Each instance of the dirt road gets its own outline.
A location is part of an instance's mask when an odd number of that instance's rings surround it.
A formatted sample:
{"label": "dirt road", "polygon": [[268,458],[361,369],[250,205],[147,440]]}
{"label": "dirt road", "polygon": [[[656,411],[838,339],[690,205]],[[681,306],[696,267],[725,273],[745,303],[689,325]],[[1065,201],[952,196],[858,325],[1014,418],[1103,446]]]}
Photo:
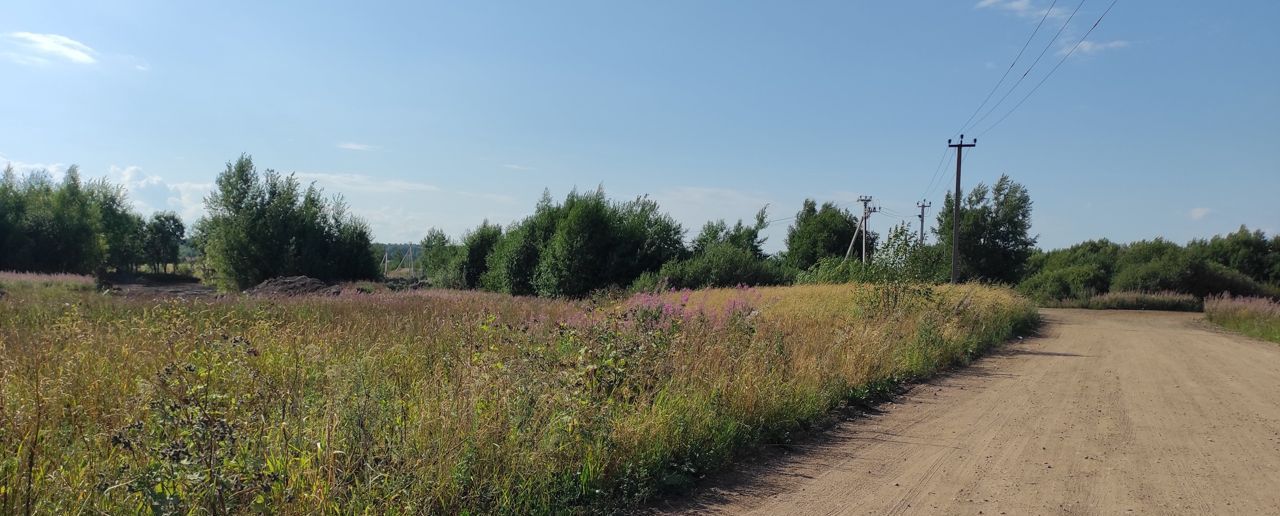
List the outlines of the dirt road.
{"label": "dirt road", "polygon": [[1280,514],[1280,345],[1255,341],[1214,330],[1197,314],[1146,312],[1047,310],[1044,335],[1014,345],[955,374],[917,386],[876,415],[850,420],[794,452],[759,461],[667,509],[677,512],[784,514]]}

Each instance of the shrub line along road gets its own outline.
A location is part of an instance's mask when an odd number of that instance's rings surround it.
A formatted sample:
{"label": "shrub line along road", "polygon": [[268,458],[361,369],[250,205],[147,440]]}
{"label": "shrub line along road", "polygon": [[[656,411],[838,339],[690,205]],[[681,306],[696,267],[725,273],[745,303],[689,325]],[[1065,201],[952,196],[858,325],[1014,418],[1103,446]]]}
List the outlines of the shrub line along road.
{"label": "shrub line along road", "polygon": [[673,512],[791,514],[1280,514],[1280,346],[1215,330],[1197,314],[1115,311],[1045,310],[1044,335],[1013,344],[963,370],[917,386],[876,414],[843,422],[829,432],[797,446],[794,452],[757,461],[664,509]]}

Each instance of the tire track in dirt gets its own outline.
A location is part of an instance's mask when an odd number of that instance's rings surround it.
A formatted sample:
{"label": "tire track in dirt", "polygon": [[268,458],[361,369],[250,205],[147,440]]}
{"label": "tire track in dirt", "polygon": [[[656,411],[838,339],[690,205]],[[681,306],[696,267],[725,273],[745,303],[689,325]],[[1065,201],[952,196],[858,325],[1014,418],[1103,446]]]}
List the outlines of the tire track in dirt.
{"label": "tire track in dirt", "polygon": [[668,502],[659,512],[682,513],[831,514],[1117,514],[1153,513],[1275,514],[1280,507],[1280,389],[1280,346],[1214,330],[1197,314],[1151,312],[1047,310],[1044,336],[1013,344],[970,367],[916,387],[875,414],[846,421],[789,454],[776,454],[717,478],[689,498]]}

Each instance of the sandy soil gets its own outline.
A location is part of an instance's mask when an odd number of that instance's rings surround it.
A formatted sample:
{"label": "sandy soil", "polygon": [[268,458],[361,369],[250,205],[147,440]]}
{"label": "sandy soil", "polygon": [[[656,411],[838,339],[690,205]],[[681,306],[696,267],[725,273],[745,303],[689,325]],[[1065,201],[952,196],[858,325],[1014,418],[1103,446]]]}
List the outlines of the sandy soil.
{"label": "sandy soil", "polygon": [[797,514],[1280,514],[1280,346],[1216,331],[1197,314],[1109,311],[1046,310],[1045,335],[1012,345],[966,369],[912,389],[874,415],[852,419],[786,453],[777,453],[717,479],[688,499],[672,501],[658,512]]}

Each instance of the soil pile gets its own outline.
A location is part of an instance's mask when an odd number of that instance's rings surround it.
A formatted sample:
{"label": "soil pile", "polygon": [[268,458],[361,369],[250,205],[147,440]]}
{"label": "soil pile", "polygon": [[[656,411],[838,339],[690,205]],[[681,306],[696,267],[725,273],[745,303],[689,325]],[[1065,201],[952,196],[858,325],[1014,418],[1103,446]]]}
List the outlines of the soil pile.
{"label": "soil pile", "polygon": [[341,293],[341,288],[336,285],[330,285],[320,280],[305,276],[293,276],[268,279],[255,287],[245,291],[246,294],[259,296],[284,297],[306,295],[337,295]]}

